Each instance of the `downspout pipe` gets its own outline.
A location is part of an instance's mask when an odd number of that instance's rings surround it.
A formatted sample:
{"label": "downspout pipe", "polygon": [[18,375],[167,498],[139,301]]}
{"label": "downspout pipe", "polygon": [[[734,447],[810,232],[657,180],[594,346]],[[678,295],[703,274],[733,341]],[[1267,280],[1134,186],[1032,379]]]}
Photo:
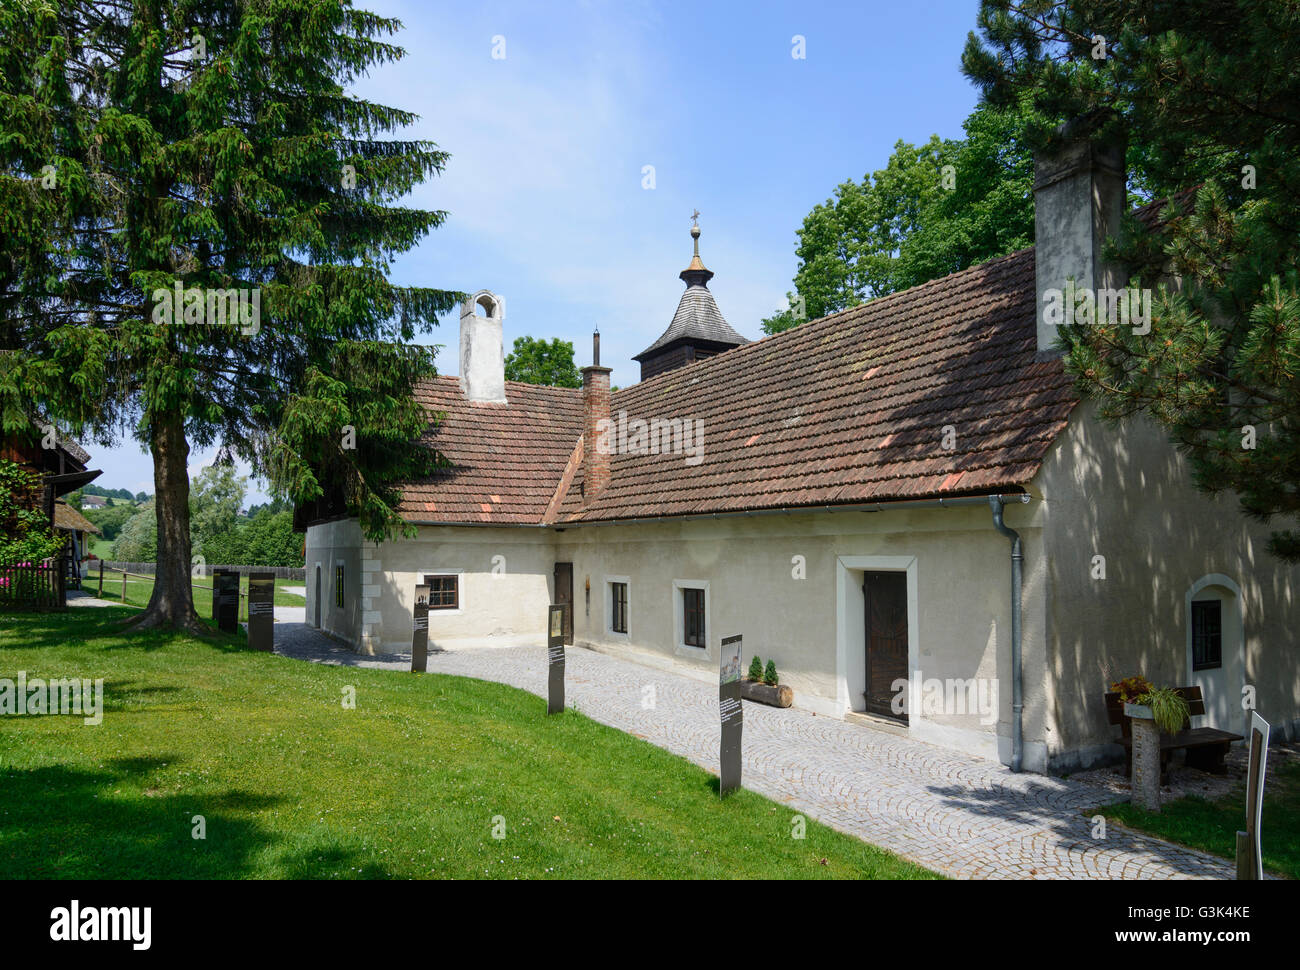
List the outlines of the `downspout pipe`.
{"label": "downspout pipe", "polygon": [[[988,497],[995,529],[1011,541],[1011,654],[1012,676],[1012,772],[1022,772],[1023,757],[1022,638],[1021,618],[1022,606],[1022,578],[1023,556],[1021,536],[1004,524],[1003,513],[1007,497],[996,495]],[[1017,496],[1021,503],[1028,503],[1029,495]]]}

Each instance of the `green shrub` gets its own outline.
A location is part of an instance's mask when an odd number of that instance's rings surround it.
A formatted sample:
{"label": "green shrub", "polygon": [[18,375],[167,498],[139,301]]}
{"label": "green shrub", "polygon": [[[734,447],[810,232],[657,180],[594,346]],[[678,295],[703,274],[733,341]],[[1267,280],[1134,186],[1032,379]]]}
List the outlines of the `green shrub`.
{"label": "green shrub", "polygon": [[763,680],[763,666],[760,658],[756,654],[752,659],[748,673],[748,679],[752,681],[759,682]]}
{"label": "green shrub", "polygon": [[12,461],[4,460],[0,462],[0,565],[16,565],[20,563],[39,563],[59,554],[64,544],[64,536],[53,531],[40,503],[42,485],[40,476]]}
{"label": "green shrub", "polygon": [[779,680],[774,660],[769,659],[763,675],[763,682],[770,686],[774,686],[778,684]]}

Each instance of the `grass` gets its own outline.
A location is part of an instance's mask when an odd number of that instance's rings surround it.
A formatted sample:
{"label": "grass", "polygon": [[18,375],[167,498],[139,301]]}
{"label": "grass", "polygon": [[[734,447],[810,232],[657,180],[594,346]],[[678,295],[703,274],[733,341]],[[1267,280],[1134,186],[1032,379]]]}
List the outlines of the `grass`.
{"label": "grass", "polygon": [[[793,810],[745,790],[719,801],[715,777],[683,759],[571,711],[547,718],[542,698],[502,685],[463,678],[319,665],[246,651],[233,635],[198,639],[170,633],[122,634],[116,625],[129,611],[116,607],[4,618],[0,625],[0,677],[104,677],[104,716],[101,726],[86,726],[74,716],[0,716],[0,878],[424,878],[935,878],[934,874],[809,819],[804,840],[792,838]],[[206,840],[192,838],[195,815],[205,817]],[[346,688],[355,688],[355,710],[341,705]],[[504,824],[504,839],[493,838],[493,824]]]}
{"label": "grass", "polygon": [[[154,581],[152,577],[131,573],[127,577],[126,605],[142,607],[147,605],[153,589]],[[212,613],[212,576],[195,579],[192,589],[196,611],[203,617],[210,617]],[[274,604],[282,606],[305,606],[306,601],[303,595],[285,592],[284,587],[305,588],[305,580],[275,579]],[[102,599],[122,603],[122,571],[105,568]],[[98,596],[99,580],[99,567],[93,563],[89,575],[82,580],[83,589]],[[248,581],[244,575],[240,587],[243,594],[247,595]],[[241,605],[241,619],[245,616],[247,605],[245,600]]]}
{"label": "grass", "polygon": [[[1162,804],[1162,813],[1155,814],[1129,804],[1104,806],[1086,814],[1103,814],[1133,828],[1228,859],[1235,859],[1236,831],[1245,829],[1245,787],[1243,782],[1222,798],[1210,800],[1194,795]],[[1272,760],[1266,767],[1265,792],[1261,826],[1261,844],[1265,871],[1300,880],[1300,762]]]}

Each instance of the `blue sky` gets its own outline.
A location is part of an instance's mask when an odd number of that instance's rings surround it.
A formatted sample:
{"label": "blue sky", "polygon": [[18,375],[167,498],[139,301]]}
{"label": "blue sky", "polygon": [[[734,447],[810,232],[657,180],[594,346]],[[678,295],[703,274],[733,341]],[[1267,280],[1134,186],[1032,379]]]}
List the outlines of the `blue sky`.
{"label": "blue sky", "polygon": [[[760,337],[760,320],[783,306],[796,267],[795,232],[812,206],[828,198],[838,183],[884,166],[896,141],[958,136],[977,95],[960,71],[960,52],[976,18],[977,0],[940,0],[923,4],[779,2],[422,2],[418,0],[356,0],[356,6],[401,19],[406,27],[394,40],[409,53],[402,62],[380,66],[354,86],[358,95],[421,115],[405,135],[433,140],[453,155],[445,173],[416,189],[409,204],[448,211],[448,222],[395,262],[395,281],[469,291],[488,288],[506,297],[506,350],[518,335],[573,340],[579,367],[590,362],[592,327],[602,333],[602,358],[620,387],[636,382],[640,369],[630,358],[658,337],[670,320],[684,286],[677,276],[690,260],[689,214],[700,209],[702,259],[716,275],[710,286],[725,317],[742,335]],[[115,449],[95,448],[92,460],[105,487],[153,492],[151,458],[131,443]],[[448,347],[438,357],[440,373],[455,374],[458,321],[453,313],[428,340]],[[213,459],[214,450],[191,454],[191,475]],[[792,58],[793,36],[805,37],[805,59]],[[642,188],[645,165],[654,165],[655,188]],[[492,58],[495,37],[504,37],[504,59]],[[252,482],[248,502],[265,500]]]}

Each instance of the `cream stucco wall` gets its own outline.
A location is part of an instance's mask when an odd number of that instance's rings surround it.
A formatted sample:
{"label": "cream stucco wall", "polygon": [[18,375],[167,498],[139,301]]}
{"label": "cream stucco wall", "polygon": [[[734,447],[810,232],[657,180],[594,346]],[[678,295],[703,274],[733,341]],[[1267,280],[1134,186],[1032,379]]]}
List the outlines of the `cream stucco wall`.
{"label": "cream stucco wall", "polygon": [[[996,718],[941,709],[911,709],[911,735],[986,756],[1010,760],[1011,689],[1010,650],[1010,544],[994,530],[987,503],[972,507],[884,512],[822,512],[571,528],[556,537],[555,558],[575,563],[576,642],[660,666],[673,665],[704,680],[716,681],[719,643],[724,636],[744,634],[746,666],[753,653],[775,661],[783,682],[793,687],[796,706],[837,717],[864,709],[865,631],[861,585],[863,569],[899,569],[910,573],[912,640],[908,658],[913,677],[989,681],[997,697]],[[1008,507],[1007,521],[1020,531],[1026,546],[1024,597],[1024,664],[1026,767],[1041,769],[1052,731],[1044,677],[1044,569],[1033,505]],[[677,582],[707,583],[708,648],[700,649],[681,644]],[[629,582],[628,635],[609,632],[607,584],[615,578]],[[795,579],[796,557],[803,557],[806,578]]]}
{"label": "cream stucco wall", "polygon": [[[342,520],[309,527],[307,532],[305,564],[306,570],[307,604],[306,616],[308,624],[315,626],[318,613],[320,618],[319,628],[324,632],[350,645],[358,645],[361,633],[362,611],[358,585],[361,579],[362,536],[357,520]],[[335,606],[336,568],[339,564],[344,568],[344,605],[341,609]],[[317,568],[320,572],[320,591],[318,600],[316,577]]]}
{"label": "cream stucco wall", "polygon": [[[415,588],[427,574],[457,574],[461,599],[457,609],[429,611],[429,645],[431,650],[469,644],[507,646],[543,643],[554,558],[550,530],[460,527],[422,527],[415,539],[396,539],[378,545],[364,541],[355,519],[310,526],[307,532],[307,623],[315,625],[314,565],[322,562],[322,629],[363,653],[403,652],[411,650]],[[333,564],[345,562],[345,584],[349,586],[344,610],[334,608]]]}
{"label": "cream stucco wall", "polygon": [[414,590],[425,574],[459,574],[460,602],[459,609],[429,611],[429,649],[471,645],[515,646],[544,644],[554,558],[551,532],[537,528],[422,527],[416,539],[384,543],[378,583],[382,617],[382,650],[386,652],[410,650],[413,627]]}
{"label": "cream stucco wall", "polygon": [[[1053,446],[1034,484],[1042,495],[1050,594],[1048,613],[1050,679],[1055,691],[1050,715],[1059,725],[1059,749],[1053,750],[1061,766],[1105,754],[1114,730],[1106,724],[1102,695],[1110,680],[1141,673],[1158,684],[1186,685],[1193,682],[1188,655],[1188,593],[1197,586],[1196,598],[1235,599],[1242,619],[1240,639],[1225,634],[1223,684],[1203,684],[1209,707],[1231,712],[1224,727],[1241,733],[1247,717],[1240,704],[1242,680],[1257,691],[1257,709],[1276,728],[1293,737],[1300,711],[1300,568],[1284,566],[1266,552],[1269,527],[1247,519],[1230,493],[1213,498],[1193,490],[1187,465],[1157,428],[1144,419],[1131,419],[1116,428],[1099,423],[1090,404],[1077,407],[1068,429]],[[1105,579],[1093,579],[1094,556],[1105,556]],[[1231,626],[1233,614],[1225,608],[1225,626]]]}

